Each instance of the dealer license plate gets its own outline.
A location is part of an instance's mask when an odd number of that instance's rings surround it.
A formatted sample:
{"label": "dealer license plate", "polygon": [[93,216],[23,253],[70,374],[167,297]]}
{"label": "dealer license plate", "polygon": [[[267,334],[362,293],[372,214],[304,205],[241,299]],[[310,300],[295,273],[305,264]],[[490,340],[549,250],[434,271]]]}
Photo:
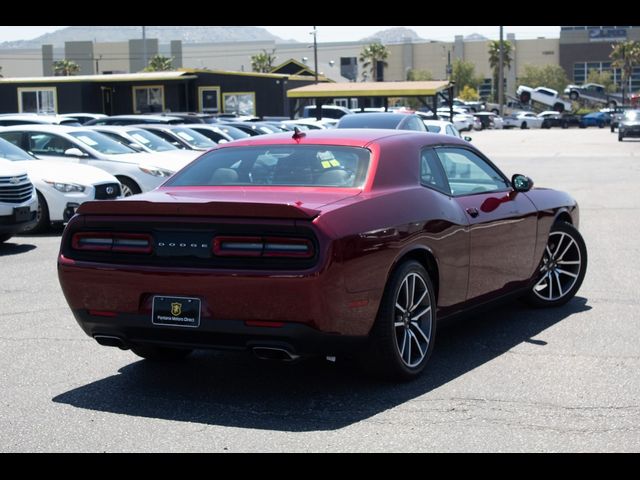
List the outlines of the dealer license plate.
{"label": "dealer license plate", "polygon": [[152,323],[156,325],[166,326],[189,327],[199,327],[200,323],[201,301],[197,298],[165,296],[154,296],[152,310]]}

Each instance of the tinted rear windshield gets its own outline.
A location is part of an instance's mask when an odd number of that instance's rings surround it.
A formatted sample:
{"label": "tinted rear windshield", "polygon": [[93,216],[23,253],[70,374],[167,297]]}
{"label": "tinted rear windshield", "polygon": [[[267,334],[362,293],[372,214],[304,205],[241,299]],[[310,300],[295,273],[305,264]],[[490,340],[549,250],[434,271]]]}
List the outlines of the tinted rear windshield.
{"label": "tinted rear windshield", "polygon": [[207,153],[168,180],[165,186],[291,186],[299,186],[357,188],[362,187],[365,181],[370,161],[370,151],[365,148],[337,146],[269,146],[224,148]]}

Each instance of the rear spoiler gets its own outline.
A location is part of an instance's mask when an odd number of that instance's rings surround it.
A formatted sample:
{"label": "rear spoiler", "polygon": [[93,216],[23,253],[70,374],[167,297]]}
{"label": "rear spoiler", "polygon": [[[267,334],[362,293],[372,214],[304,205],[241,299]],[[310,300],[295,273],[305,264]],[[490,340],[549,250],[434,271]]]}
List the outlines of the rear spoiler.
{"label": "rear spoiler", "polygon": [[221,202],[191,203],[134,201],[91,201],[83,203],[77,210],[77,214],[88,215],[119,215],[188,216],[232,217],[255,218],[299,219],[310,220],[318,216],[321,211],[288,204],[271,203]]}

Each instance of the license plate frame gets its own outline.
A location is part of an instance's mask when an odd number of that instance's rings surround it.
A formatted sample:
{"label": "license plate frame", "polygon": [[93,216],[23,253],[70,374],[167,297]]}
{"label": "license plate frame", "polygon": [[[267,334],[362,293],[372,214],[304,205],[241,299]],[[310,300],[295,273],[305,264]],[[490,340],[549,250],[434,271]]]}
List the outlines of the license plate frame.
{"label": "license plate frame", "polygon": [[152,301],[152,312],[151,319],[153,325],[165,327],[194,328],[200,327],[201,315],[201,302],[200,298],[164,295],[154,295]]}

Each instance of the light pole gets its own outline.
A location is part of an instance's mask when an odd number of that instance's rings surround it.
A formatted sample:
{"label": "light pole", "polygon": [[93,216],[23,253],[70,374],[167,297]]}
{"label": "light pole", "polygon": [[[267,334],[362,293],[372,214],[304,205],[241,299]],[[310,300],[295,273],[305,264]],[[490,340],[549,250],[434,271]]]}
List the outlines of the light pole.
{"label": "light pole", "polygon": [[503,26],[499,26],[499,57],[498,94],[498,99],[500,116],[503,117],[504,91],[504,82],[503,78],[504,74],[504,55],[503,32]]}
{"label": "light pole", "polygon": [[143,65],[144,63],[143,69],[147,67],[148,63],[147,54],[146,33],[146,27],[142,25],[142,30],[143,50]]}
{"label": "light pole", "polygon": [[313,31],[310,33],[313,35],[314,39],[314,66],[315,82],[317,85],[318,81],[318,68],[317,47],[317,31],[316,26],[313,26]]}

